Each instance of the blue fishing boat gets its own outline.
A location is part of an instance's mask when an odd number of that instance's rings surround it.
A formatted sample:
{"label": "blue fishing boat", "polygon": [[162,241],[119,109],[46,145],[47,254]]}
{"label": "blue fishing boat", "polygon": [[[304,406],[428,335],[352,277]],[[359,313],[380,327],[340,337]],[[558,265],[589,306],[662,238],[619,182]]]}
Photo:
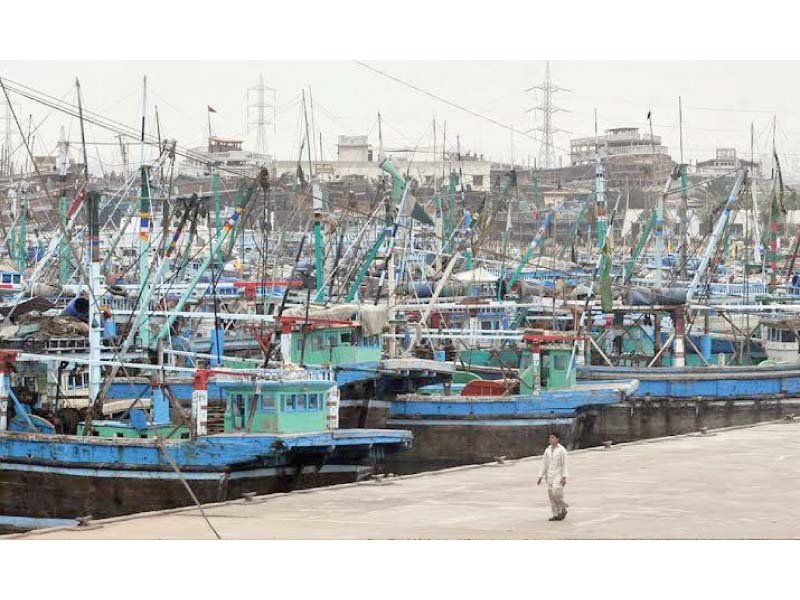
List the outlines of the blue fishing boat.
{"label": "blue fishing boat", "polygon": [[528,334],[524,338],[528,348],[521,352],[522,364],[518,379],[485,380],[472,377],[454,389],[422,388],[419,393],[399,396],[391,402],[387,427],[409,429],[414,435],[414,448],[402,456],[388,457],[387,469],[398,473],[494,461],[499,457],[516,458],[533,455],[545,447],[548,433],[556,429],[572,446],[580,444],[585,416],[605,406],[622,403],[636,391],[639,382],[632,378],[622,377],[615,381],[577,383],[572,346],[574,336],[556,334],[536,335]]}
{"label": "blue fishing boat", "polygon": [[[152,382],[146,394],[150,409],[135,401],[123,419],[87,419],[81,422],[75,435],[57,434],[52,423],[36,414],[17,398],[14,367],[17,360],[36,358],[4,350],[0,380],[0,527],[25,528],[73,521],[88,514],[96,518],[239,498],[249,492],[260,494],[358,480],[378,470],[386,454],[410,447],[412,436],[407,431],[338,429],[338,389],[329,372],[302,369],[280,370],[199,370],[195,371],[188,414],[181,406],[187,385]],[[209,398],[222,400],[221,406],[209,406]]]}

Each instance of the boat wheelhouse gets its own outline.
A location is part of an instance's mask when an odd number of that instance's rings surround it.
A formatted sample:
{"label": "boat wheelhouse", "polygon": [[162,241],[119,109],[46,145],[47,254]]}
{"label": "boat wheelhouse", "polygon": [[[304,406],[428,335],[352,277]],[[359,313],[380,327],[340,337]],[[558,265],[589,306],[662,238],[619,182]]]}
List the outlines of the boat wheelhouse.
{"label": "boat wheelhouse", "polygon": [[798,328],[800,324],[796,319],[763,319],[761,323],[762,344],[770,361],[781,363],[795,363],[800,362],[800,338],[798,338]]}

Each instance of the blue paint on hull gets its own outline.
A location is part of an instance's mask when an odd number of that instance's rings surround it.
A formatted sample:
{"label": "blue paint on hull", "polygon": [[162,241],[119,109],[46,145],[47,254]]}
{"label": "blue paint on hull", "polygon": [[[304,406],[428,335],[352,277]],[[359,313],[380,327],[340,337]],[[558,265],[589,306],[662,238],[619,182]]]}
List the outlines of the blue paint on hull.
{"label": "blue paint on hull", "polygon": [[395,419],[406,417],[427,418],[482,418],[486,419],[516,417],[531,418],[544,417],[556,415],[565,417],[574,415],[578,409],[590,406],[600,406],[618,403],[624,399],[624,393],[617,389],[582,389],[580,384],[573,388],[561,390],[543,390],[538,394],[486,397],[438,396],[402,398],[392,401],[390,409],[390,418]]}
{"label": "blue paint on hull", "polygon": [[600,380],[626,378],[639,378],[639,387],[632,397],[639,398],[645,397],[686,398],[702,397],[716,399],[764,399],[781,396],[800,396],[800,365],[771,367],[720,367],[676,368],[658,367],[654,368],[602,367],[578,367],[578,377],[585,380]]}
{"label": "blue paint on hull", "polygon": [[378,371],[380,364],[377,360],[373,362],[353,363],[335,366],[335,377],[338,388],[357,382],[373,380],[378,377]]}
{"label": "blue paint on hull", "polygon": [[34,529],[58,527],[73,526],[78,526],[78,521],[74,519],[41,518],[7,515],[0,514],[0,528],[4,528],[23,531]]}
{"label": "blue paint on hull", "polygon": [[258,434],[224,434],[202,437],[192,440],[143,440],[18,433],[9,432],[0,434],[0,463],[11,462],[42,466],[57,466],[63,468],[111,468],[125,470],[172,470],[161,445],[181,470],[235,470],[239,465],[278,464],[289,451],[333,453],[337,448],[361,446],[409,446],[412,438],[409,432],[389,430],[337,430],[290,435]]}

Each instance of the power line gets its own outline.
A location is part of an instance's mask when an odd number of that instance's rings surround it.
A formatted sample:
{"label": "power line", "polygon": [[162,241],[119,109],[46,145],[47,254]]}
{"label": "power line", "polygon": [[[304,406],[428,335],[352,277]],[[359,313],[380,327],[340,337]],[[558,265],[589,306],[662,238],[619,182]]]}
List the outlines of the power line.
{"label": "power line", "polygon": [[[394,76],[361,61],[355,60],[355,63],[384,77],[392,80],[450,106],[457,109],[519,135],[537,142],[542,141],[528,132],[521,131],[511,126],[456,103]],[[566,152],[570,152],[567,149],[553,145],[553,147]]]}

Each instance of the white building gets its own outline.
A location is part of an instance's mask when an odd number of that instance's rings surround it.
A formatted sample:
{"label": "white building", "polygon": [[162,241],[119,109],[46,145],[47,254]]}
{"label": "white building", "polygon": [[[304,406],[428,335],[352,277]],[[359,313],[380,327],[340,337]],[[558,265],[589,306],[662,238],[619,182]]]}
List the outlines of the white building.
{"label": "white building", "polygon": [[[490,175],[492,163],[481,156],[467,153],[461,155],[461,160],[454,154],[447,155],[444,160],[427,158],[431,153],[427,152],[423,155],[404,149],[387,148],[383,154],[391,160],[402,174],[408,174],[422,185],[439,187],[445,183],[451,171],[461,172],[465,190],[488,191],[490,187]],[[338,136],[338,160],[326,161],[312,161],[313,175],[318,177],[323,181],[340,181],[350,177],[362,177],[375,180],[383,175],[378,158],[378,154],[368,142],[367,136]],[[295,175],[297,168],[297,160],[272,161],[272,176],[277,179],[286,174]],[[301,158],[301,167],[308,178],[309,162]]]}
{"label": "white building", "polygon": [[736,148],[717,148],[715,158],[709,160],[696,162],[695,173],[699,175],[723,175],[727,174],[734,176],[738,169],[744,168],[757,174],[760,169],[760,163],[741,159],[737,157]]}

